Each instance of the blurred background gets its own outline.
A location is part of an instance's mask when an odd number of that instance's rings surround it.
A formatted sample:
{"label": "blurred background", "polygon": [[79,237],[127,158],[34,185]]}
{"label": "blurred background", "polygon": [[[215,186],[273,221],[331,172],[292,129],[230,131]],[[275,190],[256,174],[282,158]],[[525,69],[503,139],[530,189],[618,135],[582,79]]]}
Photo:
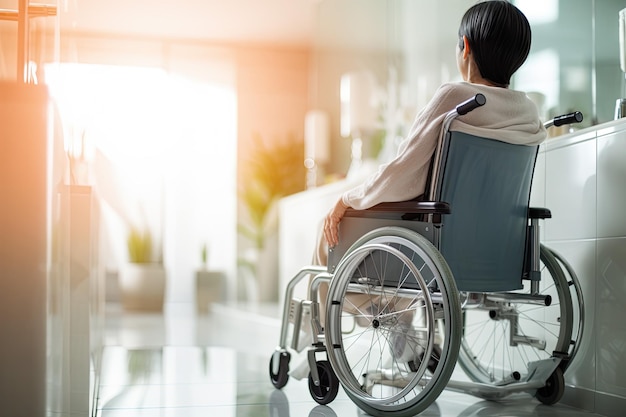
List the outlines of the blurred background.
{"label": "blurred background", "polygon": [[[167,304],[246,303],[279,303],[285,279],[295,272],[289,262],[310,258],[316,224],[338,192],[369,171],[371,163],[387,162],[415,116],[443,82],[458,81],[455,53],[459,20],[474,0],[227,0],[130,1],[61,0],[35,5],[22,0],[0,0],[0,96],[4,117],[0,134],[19,137],[20,143],[3,151],[2,192],[8,199],[31,180],[46,196],[36,204],[47,221],[35,227],[27,217],[16,221],[8,211],[1,216],[5,223],[22,222],[18,234],[33,228],[44,244],[40,259],[28,258],[22,262],[45,266],[32,282],[18,277],[9,289],[42,287],[48,332],[91,338],[84,351],[95,351],[107,304],[116,302],[129,311],[161,311]],[[531,55],[511,86],[529,93],[544,119],[575,109],[586,114],[581,128],[613,120],[616,99],[626,97],[624,75],[620,68],[617,16],[624,0],[516,0],[531,22],[534,37]],[[41,122],[45,141],[29,140],[23,128]],[[89,317],[79,333],[70,331],[67,318]],[[319,206],[311,213],[296,198],[312,195]],[[289,248],[299,254],[297,258],[281,251],[281,236],[291,233]],[[135,265],[149,265],[155,278],[137,278]],[[61,342],[47,347],[61,357],[70,354]],[[14,90],[16,84],[27,84],[44,96]],[[290,226],[306,222],[309,231],[299,236]],[[7,238],[2,251],[21,250]],[[19,158],[20,152],[41,154],[39,159]],[[22,117],[10,116],[20,108]]]}

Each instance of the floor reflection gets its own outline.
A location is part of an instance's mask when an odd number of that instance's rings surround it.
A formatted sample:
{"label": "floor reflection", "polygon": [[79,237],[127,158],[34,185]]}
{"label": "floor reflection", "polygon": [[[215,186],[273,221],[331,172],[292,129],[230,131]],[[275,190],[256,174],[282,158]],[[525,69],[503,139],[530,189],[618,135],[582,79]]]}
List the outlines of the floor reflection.
{"label": "floor reflection", "polygon": [[[261,330],[258,324],[246,325],[244,321],[235,323],[230,316],[227,321],[214,318],[192,319],[193,325],[185,321],[185,314],[171,318],[153,317],[154,323],[146,316],[137,320],[126,317],[122,320],[112,320],[107,331],[108,345],[104,348],[97,402],[97,417],[306,417],[359,417],[368,415],[355,405],[341,388],[336,399],[327,406],[318,405],[309,394],[308,381],[291,378],[282,390],[276,390],[270,382],[268,372],[269,359],[275,345],[278,331],[274,332],[268,323]],[[544,406],[528,395],[519,394],[499,402],[489,402],[464,394],[446,390],[420,417],[488,417],[505,416],[526,417],[530,416],[551,417],[561,416],[580,417],[600,417],[594,414],[562,405]],[[171,333],[157,333],[154,328],[168,322],[185,323],[185,327],[177,327],[176,339],[166,340]],[[120,343],[129,333],[133,334],[131,345]],[[215,341],[214,345],[200,344],[198,340]]]}
{"label": "floor reflection", "polygon": [[[263,356],[239,352],[233,348],[166,346],[155,348],[130,349],[111,346],[105,348],[98,402],[99,417],[158,416],[200,416],[213,415],[223,417],[327,417],[368,416],[354,405],[342,390],[335,401],[327,406],[318,405],[309,397],[307,380],[298,381],[292,378],[282,390],[274,389],[267,374],[267,364]],[[464,394],[444,391],[438,400],[420,415],[424,417],[493,417],[507,415],[518,417],[535,416],[547,417],[562,416],[592,417],[592,414],[560,405],[550,407],[542,405],[528,395],[520,395],[506,401],[494,402],[484,401]]]}
{"label": "floor reflection", "polygon": [[[276,390],[270,394],[269,403],[270,416],[275,417],[291,417],[289,403],[287,396],[281,390]],[[317,405],[309,412],[308,417],[338,417],[334,410],[330,407],[326,405]]]}
{"label": "floor reflection", "polygon": [[[300,415],[290,414],[289,400],[285,394],[281,390],[276,390],[270,394],[269,402],[270,416],[273,417],[296,417]],[[316,405],[309,412],[308,417],[340,417],[333,408],[333,404],[329,405]],[[435,403],[422,413],[419,415],[426,417],[442,417],[438,405]],[[356,415],[359,416],[368,416],[370,415],[355,407]]]}

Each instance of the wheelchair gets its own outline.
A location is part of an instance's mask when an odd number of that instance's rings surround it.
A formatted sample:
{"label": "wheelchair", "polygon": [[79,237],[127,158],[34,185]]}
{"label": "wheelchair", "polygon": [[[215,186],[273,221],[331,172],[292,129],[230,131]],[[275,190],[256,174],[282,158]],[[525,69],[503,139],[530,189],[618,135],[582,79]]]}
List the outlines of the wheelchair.
{"label": "wheelchair", "polygon": [[[514,393],[529,392],[545,405],[559,402],[565,390],[564,374],[576,353],[583,332],[584,308],[581,289],[575,272],[563,257],[540,242],[539,221],[551,217],[549,209],[529,207],[531,182],[539,146],[514,145],[450,130],[453,119],[485,104],[486,98],[480,93],[447,113],[430,172],[427,201],[386,202],[367,210],[348,210],[340,225],[340,243],[329,251],[328,266],[305,266],[287,283],[279,344],[270,359],[269,374],[274,388],[281,389],[288,382],[291,353],[301,351],[300,340],[304,328],[313,336],[308,351],[310,395],[321,405],[334,401],[340,386],[358,407],[372,416],[415,416],[430,406],[445,389],[468,393],[487,400],[496,400]],[[546,122],[546,127],[583,121],[581,112],[575,112]],[[306,300],[293,298],[294,287],[305,278],[310,279]],[[450,379],[458,364],[466,378],[457,380]]]}

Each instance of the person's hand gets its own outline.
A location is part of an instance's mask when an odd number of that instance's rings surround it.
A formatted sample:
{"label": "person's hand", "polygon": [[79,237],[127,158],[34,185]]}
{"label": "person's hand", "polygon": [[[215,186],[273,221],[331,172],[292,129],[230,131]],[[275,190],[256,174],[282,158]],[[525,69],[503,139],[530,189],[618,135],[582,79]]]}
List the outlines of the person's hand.
{"label": "person's hand", "polygon": [[323,225],[324,236],[328,245],[330,249],[338,244],[338,227],[339,223],[343,217],[348,207],[343,202],[340,198],[335,205],[327,215],[324,220],[324,227]]}

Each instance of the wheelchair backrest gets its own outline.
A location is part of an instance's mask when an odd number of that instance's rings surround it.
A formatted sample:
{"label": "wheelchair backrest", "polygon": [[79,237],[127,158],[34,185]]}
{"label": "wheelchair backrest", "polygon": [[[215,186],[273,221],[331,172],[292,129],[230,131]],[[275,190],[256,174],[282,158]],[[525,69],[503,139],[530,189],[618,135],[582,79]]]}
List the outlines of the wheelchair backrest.
{"label": "wheelchair backrest", "polygon": [[444,141],[435,194],[438,200],[450,203],[452,213],[445,216],[440,239],[439,248],[452,270],[459,290],[487,292],[494,291],[506,291],[521,288],[528,221],[527,217],[530,195],[530,190],[538,146],[517,145],[453,131],[448,133]]}

